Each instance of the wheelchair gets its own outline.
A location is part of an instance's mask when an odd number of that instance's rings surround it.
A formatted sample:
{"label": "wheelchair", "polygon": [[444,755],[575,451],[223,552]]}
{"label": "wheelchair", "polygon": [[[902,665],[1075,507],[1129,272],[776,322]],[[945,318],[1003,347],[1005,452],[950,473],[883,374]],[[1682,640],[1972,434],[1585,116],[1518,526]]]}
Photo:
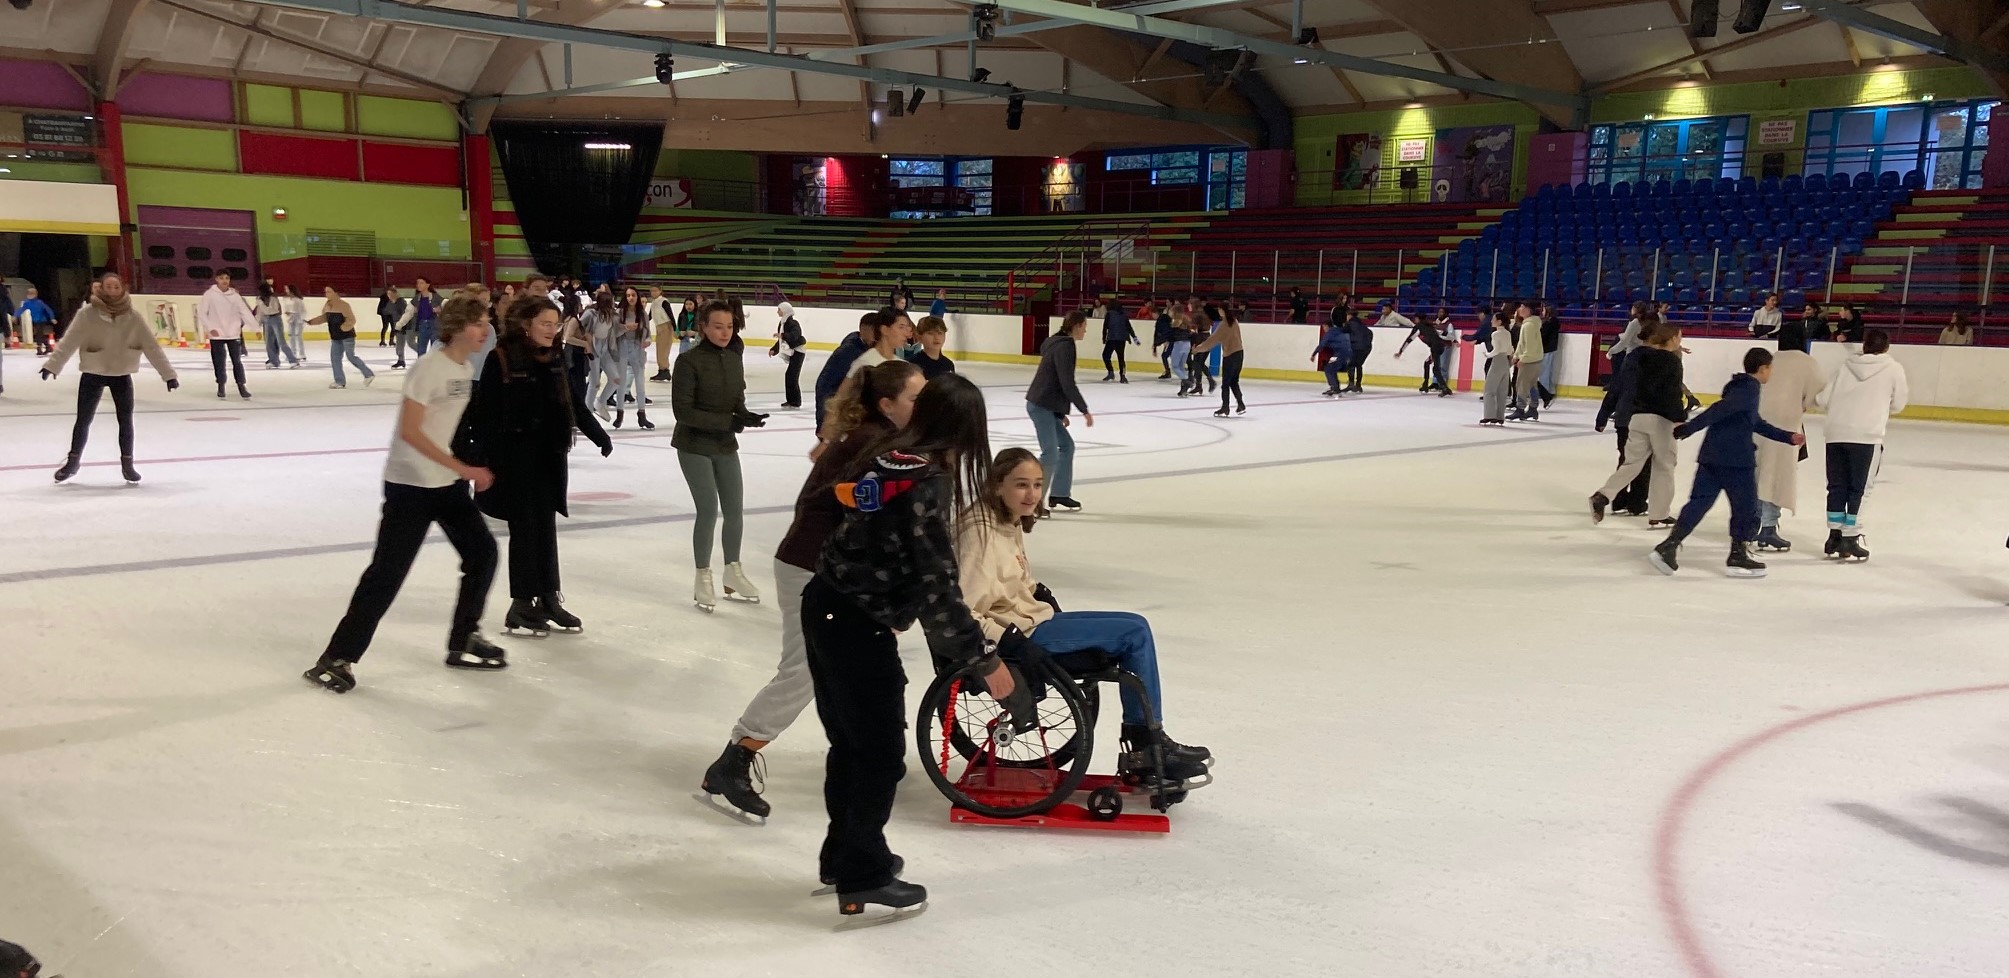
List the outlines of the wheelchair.
{"label": "wheelchair", "polygon": [[[954,666],[937,661],[937,676],[921,698],[915,727],[917,744],[927,776],[952,803],[953,820],[1170,831],[1162,817],[1147,825],[1134,815],[1123,824],[1124,795],[1144,795],[1152,809],[1161,814],[1186,798],[1188,792],[1211,783],[1211,774],[1178,782],[1160,776],[1164,763],[1159,746],[1120,753],[1115,775],[1090,774],[1102,684],[1116,684],[1137,694],[1153,717],[1157,712],[1143,681],[1119,667],[1106,652],[1092,649],[1055,656],[1013,631],[1000,646],[1001,656],[1018,672],[1018,680],[1029,692],[1033,716],[1015,716],[988,692],[982,675],[993,666],[988,662]],[[1071,802],[1075,795],[1086,792],[1085,805]],[[960,818],[958,811],[975,814],[978,818]]]}

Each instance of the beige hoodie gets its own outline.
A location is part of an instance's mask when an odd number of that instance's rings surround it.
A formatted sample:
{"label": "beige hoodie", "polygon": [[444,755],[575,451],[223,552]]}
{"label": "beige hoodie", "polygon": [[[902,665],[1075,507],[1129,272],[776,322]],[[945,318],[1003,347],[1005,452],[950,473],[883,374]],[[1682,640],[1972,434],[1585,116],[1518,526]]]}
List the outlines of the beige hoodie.
{"label": "beige hoodie", "polygon": [[998,523],[987,507],[973,510],[958,534],[959,586],[965,601],[987,639],[996,642],[1010,625],[1027,634],[1055,615],[1052,607],[1034,597],[1037,579],[1031,574],[1024,550],[1023,533],[1016,523]]}

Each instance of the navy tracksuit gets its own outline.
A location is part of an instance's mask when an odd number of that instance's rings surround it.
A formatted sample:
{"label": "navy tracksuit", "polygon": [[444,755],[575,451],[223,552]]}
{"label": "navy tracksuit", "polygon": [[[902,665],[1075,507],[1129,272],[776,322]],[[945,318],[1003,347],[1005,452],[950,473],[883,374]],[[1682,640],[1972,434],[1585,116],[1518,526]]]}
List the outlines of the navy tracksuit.
{"label": "navy tracksuit", "polygon": [[1752,375],[1739,373],[1726,384],[1720,400],[1673,431],[1677,440],[1706,430],[1689,499],[1680,512],[1671,538],[1678,541],[1691,533],[1714,504],[1719,493],[1728,494],[1731,506],[1730,532],[1733,542],[1747,542],[1757,537],[1759,522],[1754,435],[1790,443],[1794,435],[1763,420],[1759,413],[1760,383]]}

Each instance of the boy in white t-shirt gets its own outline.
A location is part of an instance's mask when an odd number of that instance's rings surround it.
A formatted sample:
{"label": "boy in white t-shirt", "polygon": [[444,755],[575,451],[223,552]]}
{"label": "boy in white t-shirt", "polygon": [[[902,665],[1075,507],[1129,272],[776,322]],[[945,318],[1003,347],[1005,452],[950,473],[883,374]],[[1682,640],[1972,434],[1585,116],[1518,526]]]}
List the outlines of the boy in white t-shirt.
{"label": "boy in white t-shirt", "polygon": [[461,556],[461,585],[448,640],[447,666],[489,670],[505,668],[504,652],[481,635],[477,626],[497,567],[497,546],[468,489],[486,490],[495,478],[488,469],[465,464],[451,455],[451,444],[474,390],[474,357],[490,333],[485,299],[465,294],[445,303],[437,315],[437,344],[414,363],[405,378],[404,397],[384,473],[384,503],[373,559],[358,583],[346,613],[314,667],[304,677],[340,694],[356,687],[352,666],[359,661],[404,581],[432,524],[437,523]]}

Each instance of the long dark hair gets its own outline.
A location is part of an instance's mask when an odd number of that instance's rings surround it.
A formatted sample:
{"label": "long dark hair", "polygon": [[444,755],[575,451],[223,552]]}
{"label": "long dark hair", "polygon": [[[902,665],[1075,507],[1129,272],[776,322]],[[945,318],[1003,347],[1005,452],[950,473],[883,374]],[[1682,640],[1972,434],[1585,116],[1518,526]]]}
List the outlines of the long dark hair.
{"label": "long dark hair", "polygon": [[956,525],[980,497],[990,459],[987,414],[982,392],[969,380],[953,372],[931,380],[918,397],[908,427],[875,440],[868,446],[847,478],[854,478],[868,472],[879,456],[895,451],[924,456],[950,473],[953,488],[951,526]]}
{"label": "long dark hair", "polygon": [[505,310],[496,349],[492,354],[501,363],[503,381],[508,382],[510,371],[533,372],[539,369],[549,371],[558,411],[568,431],[568,444],[576,422],[563,359],[559,352],[560,341],[555,337],[551,348],[536,347],[528,335],[530,325],[546,310],[562,315],[562,310],[548,298],[523,294]]}
{"label": "long dark hair", "polygon": [[272,282],[269,278],[260,281],[258,296],[261,303],[273,301],[276,297],[276,293]]}
{"label": "long dark hair", "polygon": [[847,396],[831,399],[826,408],[837,419],[834,428],[837,438],[870,424],[876,431],[890,431],[896,427],[885,415],[880,406],[881,399],[897,399],[911,379],[920,374],[920,367],[906,360],[888,360],[863,369],[860,374],[859,382]]}

